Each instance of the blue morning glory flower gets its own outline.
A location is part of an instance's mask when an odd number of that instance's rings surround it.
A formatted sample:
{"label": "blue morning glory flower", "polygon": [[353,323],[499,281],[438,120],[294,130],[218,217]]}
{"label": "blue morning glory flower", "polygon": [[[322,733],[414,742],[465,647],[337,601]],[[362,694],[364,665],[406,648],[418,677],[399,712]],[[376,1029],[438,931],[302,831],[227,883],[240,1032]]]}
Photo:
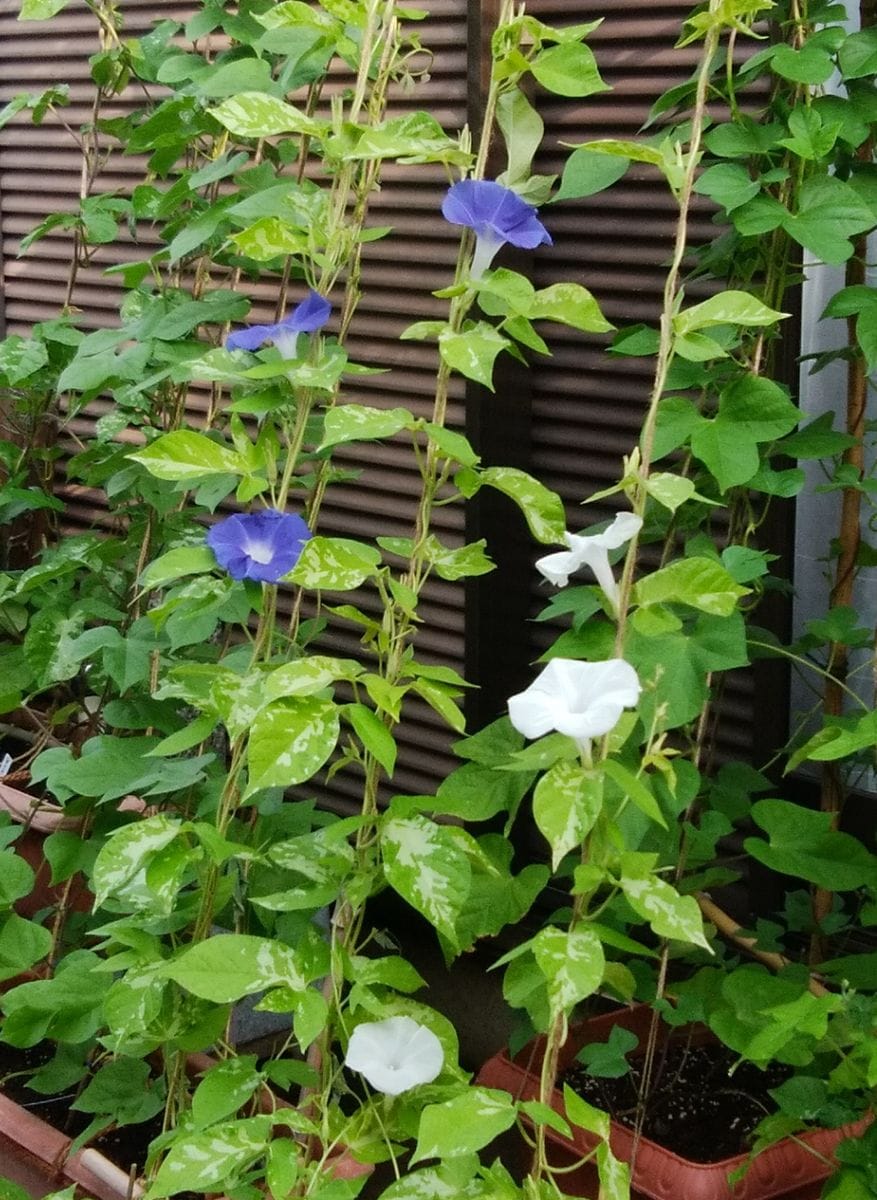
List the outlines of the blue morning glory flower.
{"label": "blue morning glory flower", "polygon": [[442,204],[442,213],[450,223],[469,227],[475,232],[477,240],[470,273],[474,280],[480,279],[489,266],[498,250],[506,243],[522,248],[532,249],[541,244],[552,244],[552,239],[537,215],[537,210],[510,189],[496,182],[470,179],[458,182],[450,188]]}
{"label": "blue morning glory flower", "polygon": [[314,333],[326,324],[331,313],[331,303],[313,289],[308,295],[282,322],[271,325],[255,325],[232,333],[226,340],[226,349],[231,350],[241,349],[253,352],[270,340],[285,359],[295,358],[300,333]]}
{"label": "blue morning glory flower", "polygon": [[311,536],[311,531],[300,516],[271,509],[263,509],[251,513],[234,515],[215,524],[207,533],[207,542],[218,562],[235,580],[249,579],[274,584],[294,567],[305,543]]}

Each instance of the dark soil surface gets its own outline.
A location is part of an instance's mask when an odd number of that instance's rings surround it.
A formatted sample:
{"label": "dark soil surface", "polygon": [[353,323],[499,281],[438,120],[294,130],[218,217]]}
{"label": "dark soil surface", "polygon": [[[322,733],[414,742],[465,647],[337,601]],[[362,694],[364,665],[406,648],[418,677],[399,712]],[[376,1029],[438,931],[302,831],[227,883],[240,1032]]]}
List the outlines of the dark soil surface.
{"label": "dark soil surface", "polygon": [[[777,1087],[789,1074],[788,1069],[777,1063],[764,1072],[748,1062],[735,1067],[736,1056],[724,1046],[711,1043],[693,1046],[687,1043],[672,1043],[667,1049],[658,1049],[653,1069],[653,1082],[646,1106],[642,1135],[688,1160],[705,1163],[721,1161],[748,1152],[750,1135],[762,1118],[777,1109],[767,1090]],[[636,1122],[638,1093],[641,1082],[641,1059],[631,1058],[631,1072],[617,1079],[592,1077],[582,1065],[574,1062],[562,1079],[588,1102],[609,1112],[617,1121],[633,1128]]]}
{"label": "dark soil surface", "polygon": [[[26,1084],[29,1076],[51,1058],[51,1047],[39,1045],[33,1048],[21,1049],[0,1043],[0,1087],[7,1097],[72,1139],[82,1132],[90,1122],[90,1115],[71,1109],[70,1105],[76,1098],[76,1091],[56,1096],[45,1096],[30,1089]],[[151,1120],[138,1125],[130,1125],[107,1130],[88,1142],[128,1174],[134,1165],[138,1174],[142,1171],[150,1141],[162,1131],[162,1118],[160,1114]]]}

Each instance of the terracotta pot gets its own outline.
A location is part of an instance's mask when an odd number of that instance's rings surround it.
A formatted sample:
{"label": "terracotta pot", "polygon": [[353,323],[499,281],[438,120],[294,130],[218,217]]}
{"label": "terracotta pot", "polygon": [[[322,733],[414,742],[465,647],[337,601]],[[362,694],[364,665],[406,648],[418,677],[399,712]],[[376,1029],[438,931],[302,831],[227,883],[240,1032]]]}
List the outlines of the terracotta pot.
{"label": "terracotta pot", "polygon": [[[51,870],[44,857],[43,842],[45,837],[58,830],[77,831],[83,826],[82,818],[68,816],[60,806],[50,801],[37,798],[0,780],[0,811],[7,812],[15,822],[24,826],[24,831],[14,843],[15,850],[31,867],[35,875],[34,887],[29,895],[16,902],[15,909],[21,915],[30,919],[37,912],[63,903],[68,910],[86,912],[91,909],[93,898],[80,874],[65,883],[54,887],[50,882]],[[117,806],[119,811],[145,812],[146,805],[138,796],[126,796]]]}
{"label": "terracotta pot", "polygon": [[[817,1200],[831,1169],[817,1154],[829,1160],[839,1142],[866,1129],[869,1119],[842,1128],[807,1132],[794,1139],[786,1138],[763,1151],[751,1163],[742,1179],[732,1188],[727,1177],[748,1161],[746,1153],[716,1162],[700,1163],[685,1159],[646,1137],[640,1138],[631,1174],[631,1196],[640,1200],[702,1200]],[[539,1078],[545,1039],[540,1037],[529,1044],[513,1058],[504,1050],[489,1060],[478,1074],[478,1084],[505,1090],[518,1100],[539,1099]],[[572,1030],[560,1057],[560,1071],[566,1070],[583,1044],[607,1041],[613,1026],[620,1026],[636,1034],[642,1045],[648,1035],[651,1011],[645,1005],[592,1018]],[[554,1151],[551,1164],[564,1167],[580,1160],[596,1146],[597,1138],[578,1128],[571,1140],[548,1128],[546,1136]],[[568,1195],[591,1196],[597,1195],[597,1170],[589,1162],[562,1177],[562,1190]],[[630,1164],[634,1150],[633,1130],[613,1120],[609,1140],[615,1156]],[[701,1026],[671,1032],[702,1043],[713,1039],[709,1031]],[[552,1107],[564,1116],[562,1094],[556,1090],[552,1097]],[[672,1034],[664,1027],[664,1038]]]}
{"label": "terracotta pot", "polygon": [[32,1196],[39,1197],[74,1183],[95,1200],[124,1200],[129,1196],[134,1200],[142,1194],[142,1188],[134,1183],[133,1189],[125,1172],[93,1148],[85,1148],[68,1157],[71,1139],[29,1111],[0,1093],[0,1159],[3,1174],[21,1184]]}

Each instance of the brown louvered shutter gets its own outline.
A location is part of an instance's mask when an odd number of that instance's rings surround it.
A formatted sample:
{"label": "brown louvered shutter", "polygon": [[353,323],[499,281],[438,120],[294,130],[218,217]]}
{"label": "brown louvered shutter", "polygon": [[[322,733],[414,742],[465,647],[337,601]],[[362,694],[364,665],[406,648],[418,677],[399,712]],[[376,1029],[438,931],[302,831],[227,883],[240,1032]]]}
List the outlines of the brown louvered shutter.
{"label": "brown louvered shutter", "polygon": [[[451,282],[458,236],[438,215],[448,180],[442,168],[389,166],[368,223],[393,226],[392,237],[365,247],[363,297],[348,348],[355,361],[392,368],[387,374],[361,377],[345,398],[368,404],[410,407],[419,417],[431,415],[436,358],[435,344],[399,341],[399,333],[416,318],[443,316],[447,306],[429,293]],[[52,115],[36,128],[24,112],[0,132],[0,226],[3,238],[3,280],[7,332],[25,333],[34,322],[56,316],[64,302],[72,244],[69,234],[53,232],[18,259],[19,242],[47,212],[74,209],[80,189],[80,156],[68,133]],[[80,0],[46,24],[17,22],[18,0],[0,0],[0,102],[23,90],[38,92],[52,84],[70,83],[72,102],[61,114],[74,131],[91,118],[88,57],[98,49],[94,18]],[[409,536],[420,483],[408,447],[399,440],[337,455],[340,462],[363,471],[358,483],[331,488],[323,513],[322,532],[371,540],[380,535]],[[423,45],[433,52],[428,79],[412,93],[393,96],[392,115],[421,108],[430,110],[451,133],[467,123],[467,5],[464,0],[436,0],[427,19],[416,26]],[[449,732],[427,706],[414,706],[401,732],[395,791],[430,791],[452,764]],[[462,586],[438,581],[430,585],[422,607],[424,626],[417,644],[422,659],[464,669],[464,596]],[[143,247],[123,243],[97,252],[91,265],[79,271],[72,299],[85,329],[118,324],[119,284],[102,273],[109,264],[143,257]],[[144,0],[124,0],[125,36],[141,36],[160,18],[185,19],[188,6]],[[68,504],[67,526],[75,530],[102,523],[98,497],[59,478],[59,490]],[[142,176],[141,164],[115,150],[94,191],[117,189],[124,195]],[[451,546],[462,543],[463,513],[458,507],[438,509],[434,531]],[[276,286],[266,279],[253,287],[253,319],[272,319]],[[358,779],[341,773],[330,782],[330,797],[340,806],[358,794]],[[357,653],[357,629],[334,626],[328,642],[338,653]],[[459,428],[464,423],[462,383],[454,382],[448,421]],[[98,401],[89,414],[73,423],[71,432],[83,434],[106,406]],[[132,94],[107,106],[114,116],[140,99]],[[194,389],[190,402],[194,420],[204,411],[205,399]],[[376,602],[366,594],[353,598],[367,609]]]}
{"label": "brown louvered shutter", "polygon": [[[635,441],[650,380],[647,360],[606,357],[603,338],[590,339],[555,324],[545,331],[554,357],[534,360],[528,372],[506,357],[498,361],[495,394],[455,381],[449,420],[467,431],[488,464],[515,465],[531,471],[565,498],[572,529],[610,514],[610,506],[592,506],[584,517],[579,502],[618,477],[622,456]],[[481,686],[470,700],[473,728],[504,712],[506,697],[533,677],[530,665],[544,646],[544,630],[527,622],[546,599],[531,570],[536,550],[516,509],[501,496],[481,494],[464,519],[459,506],[438,510],[435,530],[451,544],[484,536],[501,569],[463,587],[437,581],[428,592],[418,650],[422,657],[455,666]],[[437,214],[446,181],[441,171],[390,167],[370,221],[394,226],[393,238],[366,247],[362,302],[349,348],[353,358],[393,366],[389,374],[359,378],[347,392],[348,399],[430,412],[435,347],[397,339],[410,320],[442,315],[443,305],[429,294],[449,281],[457,238]],[[655,319],[673,230],[674,204],[665,187],[644,168],[636,167],[607,194],[548,207],[543,214],[555,241],[521,263],[539,287],[566,278],[592,289],[610,320],[619,325]],[[529,0],[529,12],[552,24],[605,18],[590,40],[611,92],[578,100],[533,93],[546,125],[545,147],[536,166],[546,172],[560,169],[564,143],[636,134],[653,101],[664,89],[689,77],[697,51],[673,49],[689,0],[644,3],[638,0]],[[79,157],[64,129],[51,117],[39,128],[23,113],[0,133],[0,222],[7,329],[17,333],[59,311],[70,255],[70,238],[55,232],[18,259],[18,242],[46,211],[73,207],[79,188]],[[96,48],[93,19],[80,0],[45,26],[16,22],[18,0],[0,0],[0,99],[69,81],[74,102],[63,114],[74,129],[89,118],[87,58]],[[397,110],[429,107],[451,132],[477,113],[484,81],[485,43],[498,0],[435,0],[421,29],[423,43],[435,52],[428,82],[411,98],[396,98]],[[357,485],[335,487],[325,509],[325,532],[361,537],[408,534],[418,483],[405,445],[390,442],[345,455],[346,462],[364,471]],[[452,763],[449,734],[429,710],[420,709],[405,723],[396,786],[398,791],[430,791]],[[118,290],[102,271],[109,263],[139,256],[135,246],[102,251],[79,278],[74,296],[86,328],[117,321]],[[734,679],[726,695],[726,738],[743,752],[748,743],[754,701],[750,682]],[[126,34],[141,35],[158,17],[185,15],[185,7],[154,0],[124,0]],[[115,153],[97,188],[129,188],[139,177],[139,165]],[[71,523],[84,527],[99,517],[92,495],[67,488]],[[254,288],[255,318],[269,317],[273,308],[273,286],[265,280]],[[356,780],[342,775],[332,780],[331,793],[342,808],[357,792]],[[356,653],[356,634],[338,629],[331,640],[337,652]],[[710,237],[707,217],[695,232]]]}
{"label": "brown louvered shutter", "polygon": [[[497,397],[479,397],[474,415],[489,462],[508,462],[504,428],[520,439],[517,463],[564,497],[570,530],[579,530],[618,511],[616,497],[581,508],[582,501],[619,480],[623,458],[636,444],[652,381],[653,359],[607,355],[608,336],[590,337],[556,324],[542,329],[553,357],[530,356],[530,371],[508,366]],[[634,0],[529,0],[526,11],[548,24],[558,26],[601,19],[603,23],[588,38],[609,91],[580,99],[555,96],[536,88],[531,97],[545,123],[545,138],[535,166],[540,173],[560,174],[569,146],[604,138],[637,138],[653,103],[665,90],[691,79],[700,47],[675,48],[684,18],[692,9],[687,0],[657,3]],[[542,215],[555,243],[539,249],[523,268],[538,288],[561,280],[577,282],[593,292],[607,318],[617,327],[657,322],[678,209],[669,189],[652,168],[634,163],[620,182],[594,197],[545,206]],[[469,627],[471,676],[485,681],[480,718],[487,721],[502,712],[506,696],[533,678],[533,662],[552,639],[550,627],[527,622],[555,592],[531,570],[536,553],[524,530],[508,532],[509,510],[502,503],[479,529],[499,540],[505,579],[475,581]],[[722,704],[722,742],[727,752],[747,757],[751,747],[753,692],[750,675],[737,671],[726,680]],[[717,235],[706,206],[699,203],[690,229],[694,243],[706,243]]]}

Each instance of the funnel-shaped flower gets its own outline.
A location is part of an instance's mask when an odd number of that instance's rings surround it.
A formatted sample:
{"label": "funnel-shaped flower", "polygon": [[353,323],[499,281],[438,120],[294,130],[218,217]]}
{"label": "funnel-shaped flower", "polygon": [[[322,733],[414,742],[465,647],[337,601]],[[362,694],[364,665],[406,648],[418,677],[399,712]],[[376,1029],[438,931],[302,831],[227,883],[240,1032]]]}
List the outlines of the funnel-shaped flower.
{"label": "funnel-shaped flower", "polygon": [[617,515],[611,525],[602,533],[590,535],[564,534],[568,549],[545,556],[536,561],[536,567],[549,581],[557,586],[565,586],[570,575],[584,565],[590,568],[614,611],[618,609],[618,589],[609,561],[609,551],[625,545],[642,527],[642,519],[632,513],[622,512]]}
{"label": "funnel-shaped flower", "polygon": [[296,358],[299,334],[316,332],[326,324],[331,313],[331,303],[312,289],[306,298],[281,322],[271,325],[255,325],[232,333],[226,340],[226,349],[231,350],[240,349],[254,351],[270,340],[285,359]]}
{"label": "funnel-shaped flower", "polygon": [[509,714],[512,725],[527,738],[537,738],[555,730],[573,738],[587,751],[591,739],[612,731],[624,709],[636,706],[641,688],[635,669],[621,658],[592,662],[556,658],[551,660],[529,687],[509,700]]}
{"label": "funnel-shaped flower", "polygon": [[394,1016],[377,1022],[368,1022],[357,1025],[351,1035],[345,1060],[345,1066],[362,1074],[373,1088],[387,1095],[396,1096],[420,1084],[433,1081],[442,1070],[444,1055],[440,1041],[432,1031],[407,1016]]}
{"label": "funnel-shaped flower", "polygon": [[489,267],[497,251],[507,242],[518,247],[531,249],[543,243],[552,244],[552,240],[537,214],[537,210],[510,189],[496,182],[481,180],[464,180],[452,185],[442,203],[442,213],[450,223],[469,227],[475,232],[477,240],[470,273],[473,280],[478,280]]}
{"label": "funnel-shaped flower", "polygon": [[308,526],[300,516],[271,509],[264,509],[251,513],[234,515],[213,525],[207,533],[207,543],[212,550],[219,564],[236,580],[248,579],[274,584],[296,564],[305,542],[312,536]]}

